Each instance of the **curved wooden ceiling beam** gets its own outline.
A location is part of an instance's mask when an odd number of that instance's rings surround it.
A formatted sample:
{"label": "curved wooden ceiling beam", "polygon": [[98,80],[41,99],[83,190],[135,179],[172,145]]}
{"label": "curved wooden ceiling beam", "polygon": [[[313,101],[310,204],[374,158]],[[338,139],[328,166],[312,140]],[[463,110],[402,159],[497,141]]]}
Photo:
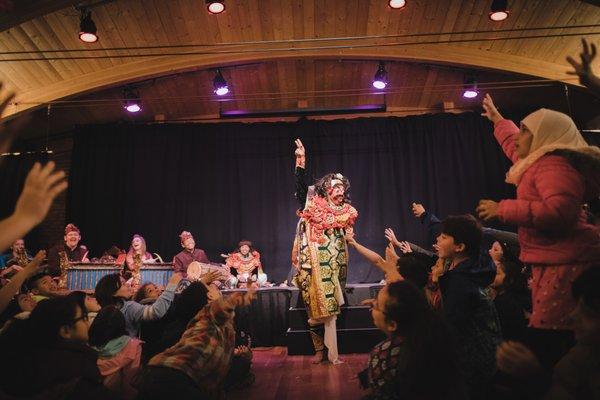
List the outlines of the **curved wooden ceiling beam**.
{"label": "curved wooden ceiling beam", "polygon": [[[495,70],[523,74],[551,80],[556,80],[574,83],[573,78],[566,74],[567,66],[529,58],[502,53],[493,52],[458,46],[440,45],[426,45],[395,48],[389,47],[328,50],[313,50],[264,52],[233,54],[199,55],[146,58],[133,62],[94,72],[18,94],[14,104],[9,106],[4,118],[41,107],[46,103],[103,89],[163,75],[181,72],[254,62],[263,62],[294,58],[332,59],[354,59],[422,62],[451,65],[469,68]],[[266,45],[261,45],[259,49],[264,49]],[[245,49],[252,48],[246,45]]]}

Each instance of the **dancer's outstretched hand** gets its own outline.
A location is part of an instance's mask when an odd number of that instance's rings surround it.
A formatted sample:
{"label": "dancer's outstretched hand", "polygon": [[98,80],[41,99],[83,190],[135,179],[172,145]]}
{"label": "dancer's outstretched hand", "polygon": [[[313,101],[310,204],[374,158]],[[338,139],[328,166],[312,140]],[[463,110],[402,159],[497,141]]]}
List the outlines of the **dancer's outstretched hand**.
{"label": "dancer's outstretched hand", "polygon": [[305,162],[305,149],[300,139],[296,139],[295,141],[296,147],[295,153],[296,159],[296,166],[299,167],[304,168]]}
{"label": "dancer's outstretched hand", "polygon": [[495,124],[503,119],[503,118],[494,104],[492,99],[490,95],[486,94],[483,100],[482,104],[484,111],[481,115],[487,118]]}

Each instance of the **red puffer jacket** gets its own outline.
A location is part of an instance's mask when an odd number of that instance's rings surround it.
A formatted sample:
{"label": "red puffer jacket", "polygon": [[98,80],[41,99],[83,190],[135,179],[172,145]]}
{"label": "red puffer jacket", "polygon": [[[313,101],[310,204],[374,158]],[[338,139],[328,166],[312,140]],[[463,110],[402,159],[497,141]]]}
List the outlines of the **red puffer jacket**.
{"label": "red puffer jacket", "polygon": [[[574,264],[600,261],[600,235],[597,227],[586,222],[586,217],[582,207],[585,202],[599,195],[599,176],[584,176],[571,165],[563,156],[548,154],[535,161],[523,174],[517,189],[517,200],[501,200],[498,213],[500,220],[505,223],[518,225],[518,235],[521,248],[520,258],[524,263],[557,265],[562,264]],[[502,120],[496,124],[494,134],[506,154],[514,162],[518,161],[513,138],[520,130],[512,121]]]}

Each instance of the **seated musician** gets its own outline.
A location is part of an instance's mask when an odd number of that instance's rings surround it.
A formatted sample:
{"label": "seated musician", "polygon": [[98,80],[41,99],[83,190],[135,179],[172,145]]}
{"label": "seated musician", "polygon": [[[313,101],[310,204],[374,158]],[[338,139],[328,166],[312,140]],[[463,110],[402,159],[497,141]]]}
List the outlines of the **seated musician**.
{"label": "seated musician", "polygon": [[267,276],[263,271],[259,252],[252,248],[252,242],[246,240],[242,240],[238,244],[236,251],[226,255],[225,254],[221,255],[226,258],[226,264],[237,272],[237,278],[239,287],[245,288],[251,285],[262,287],[268,285]]}
{"label": "seated musician", "polygon": [[61,275],[60,264],[60,253],[63,251],[70,262],[90,262],[87,257],[89,250],[83,245],[79,245],[81,238],[80,230],[73,224],[68,224],[65,228],[64,242],[60,243],[49,249],[47,259],[48,257],[48,271],[52,276],[56,277]]}
{"label": "seated musician", "polygon": [[187,231],[183,231],[180,235],[180,242],[183,250],[174,257],[173,264],[174,272],[179,272],[183,274],[186,274],[189,264],[195,261],[208,264],[210,262],[206,254],[203,250],[195,248],[195,242],[191,233]]}
{"label": "seated musician", "polygon": [[12,266],[17,265],[21,267],[25,267],[33,258],[27,251],[25,244],[24,239],[18,239],[11,245],[12,256],[6,263],[7,268]]}
{"label": "seated musician", "polygon": [[141,268],[144,263],[154,263],[151,253],[147,251],[145,239],[141,235],[135,234],[132,239],[132,241],[126,257],[126,263],[123,275],[134,291],[139,289],[141,282]]}

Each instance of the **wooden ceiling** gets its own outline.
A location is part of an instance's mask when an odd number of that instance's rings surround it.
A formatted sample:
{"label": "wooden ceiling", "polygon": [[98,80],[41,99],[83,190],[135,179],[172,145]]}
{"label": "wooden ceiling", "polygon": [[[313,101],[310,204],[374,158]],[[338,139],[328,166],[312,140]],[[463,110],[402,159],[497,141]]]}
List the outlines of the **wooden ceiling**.
{"label": "wooden ceiling", "polygon": [[[505,22],[493,23],[487,17],[492,0],[408,0],[404,10],[389,9],[386,0],[226,0],[227,11],[220,15],[207,14],[203,0],[121,0],[113,1],[15,0],[13,9],[0,16],[0,79],[18,96],[3,117],[22,115],[51,103],[59,124],[106,122],[124,118],[120,100],[124,85],[135,85],[142,98],[145,111],[135,118],[150,120],[163,118],[170,120],[218,118],[219,110],[274,110],[301,107],[345,107],[386,102],[389,110],[412,114],[437,109],[444,102],[453,102],[456,109],[473,107],[474,103],[462,100],[460,87],[466,74],[475,74],[480,82],[490,82],[490,91],[515,91],[503,96],[514,101],[515,93],[528,89],[528,98],[545,97],[544,88],[515,88],[532,84],[515,82],[547,79],[575,84],[576,80],[567,74],[566,56],[579,53],[581,36],[597,40],[600,30],[600,7],[574,0],[509,0],[511,15]],[[90,6],[100,40],[93,45],[78,41],[79,16],[73,5]],[[378,60],[385,60],[391,81],[386,96],[375,94],[370,85]],[[215,67],[220,67],[232,90],[231,95],[219,102],[211,91]]]}

